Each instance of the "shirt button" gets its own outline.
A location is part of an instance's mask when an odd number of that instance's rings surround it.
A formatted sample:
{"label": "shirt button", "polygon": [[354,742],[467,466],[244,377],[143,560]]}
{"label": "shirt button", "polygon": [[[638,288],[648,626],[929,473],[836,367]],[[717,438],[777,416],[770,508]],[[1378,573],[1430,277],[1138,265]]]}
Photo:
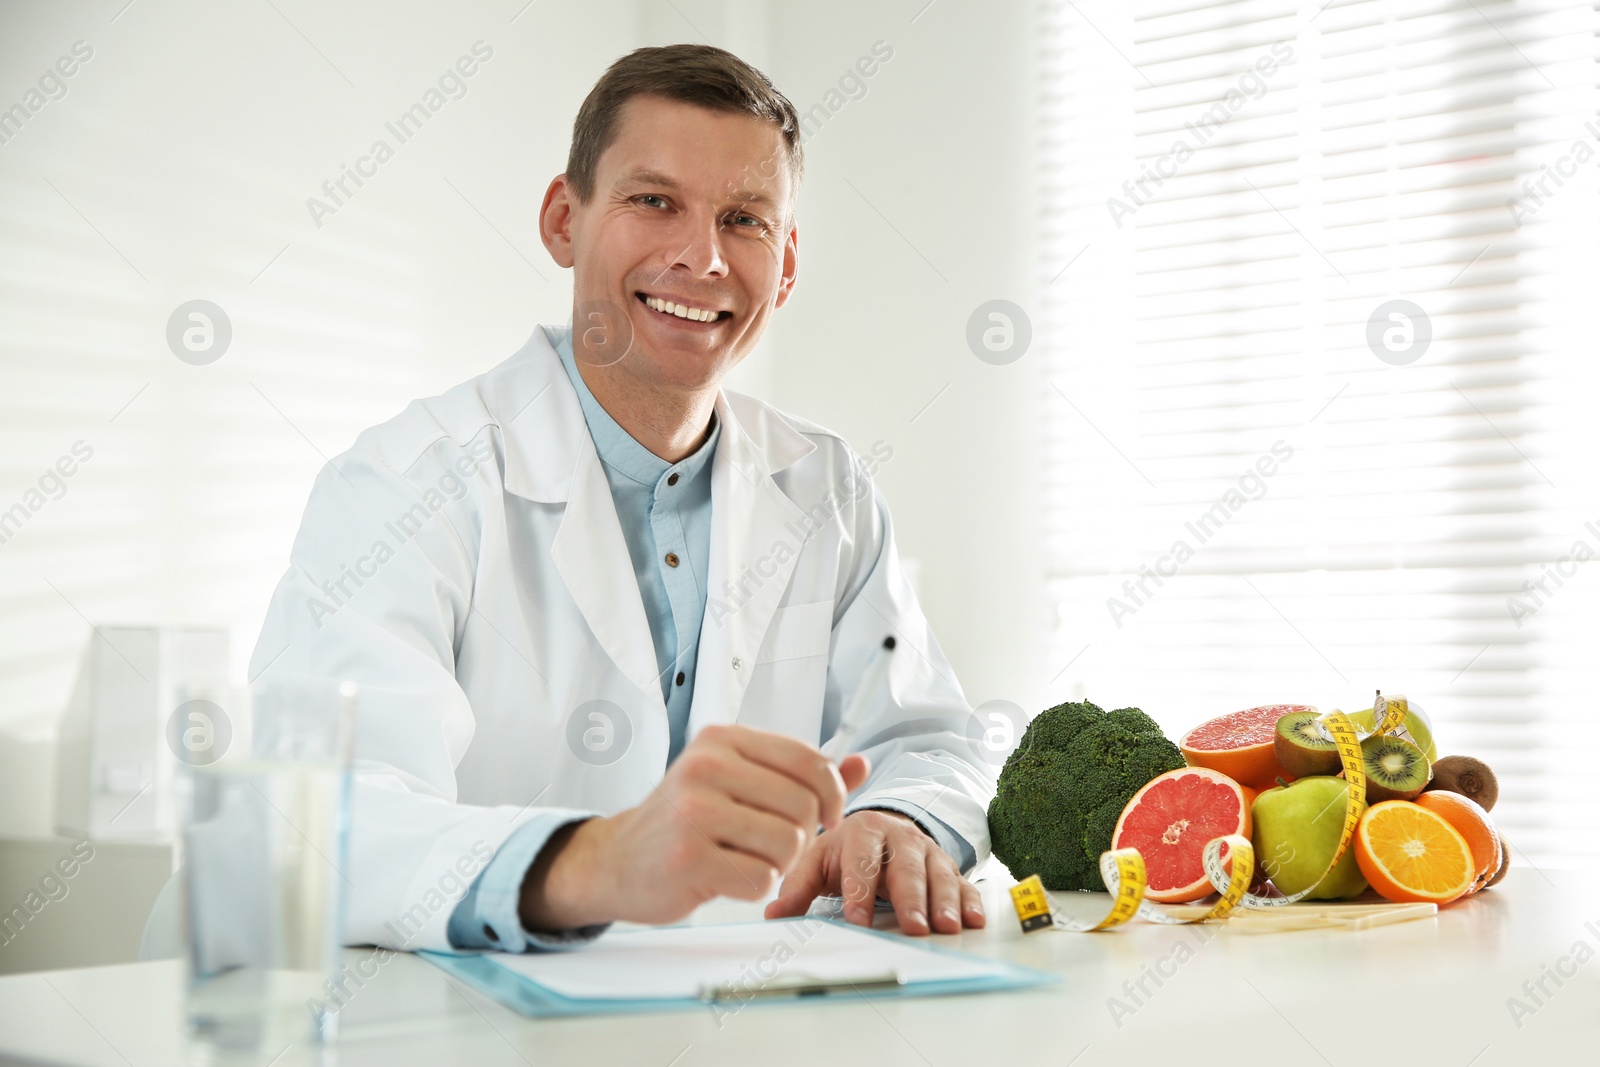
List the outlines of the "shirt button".
{"label": "shirt button", "polygon": [[677,567],[679,564],[679,557],[674,553],[670,552],[665,555],[665,561],[669,567]]}
{"label": "shirt button", "polygon": [[675,472],[668,476],[667,483],[669,486],[676,485],[679,479],[679,474]]}
{"label": "shirt button", "polygon": [[741,666],[741,661],[739,657],[733,657],[731,663],[732,669],[739,670]]}
{"label": "shirt button", "polygon": [[681,686],[685,684],[686,677],[684,672],[681,671],[676,674],[675,682],[677,686]]}
{"label": "shirt button", "polygon": [[492,926],[486,923],[483,927],[483,934],[492,941],[498,942],[499,938]]}

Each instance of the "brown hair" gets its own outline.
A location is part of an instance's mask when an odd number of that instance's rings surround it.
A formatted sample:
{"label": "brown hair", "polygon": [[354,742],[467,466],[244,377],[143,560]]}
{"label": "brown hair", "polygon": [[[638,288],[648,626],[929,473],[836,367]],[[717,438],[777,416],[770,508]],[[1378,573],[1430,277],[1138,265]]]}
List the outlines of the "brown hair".
{"label": "brown hair", "polygon": [[603,74],[583,102],[575,120],[566,171],[567,179],[580,203],[587,204],[594,194],[597,164],[603,152],[615,140],[623,106],[635,95],[652,95],[721,112],[749,115],[776,124],[783,136],[794,196],[797,192],[804,167],[798,113],[792,104],[762,72],[724,49],[701,44],[676,44],[665,46],[639,48],[616,60]]}

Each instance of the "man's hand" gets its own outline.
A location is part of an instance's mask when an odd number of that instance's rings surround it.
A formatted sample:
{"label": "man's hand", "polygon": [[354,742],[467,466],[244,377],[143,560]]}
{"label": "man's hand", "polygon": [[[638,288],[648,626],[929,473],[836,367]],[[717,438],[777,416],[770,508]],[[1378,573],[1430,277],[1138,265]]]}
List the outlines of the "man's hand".
{"label": "man's hand", "polygon": [[682,919],[703,903],[720,896],[755,901],[767,895],[815,839],[818,824],[828,830],[841,824],[846,795],[865,781],[870,767],[864,756],[852,755],[836,766],[811,746],[787,736],[735,725],[706,727],[680,754],[643,804],[610,817],[590,819],[552,839],[524,879],[518,915],[526,929],[558,930],[620,919],[643,923],[666,923]]}
{"label": "man's hand", "polygon": [[930,932],[928,915],[932,915],[932,931],[957,934],[965,927],[984,927],[986,920],[979,891],[960,874],[956,864],[909,816],[882,810],[863,810],[849,815],[839,827],[819,835],[794,870],[784,879],[781,895],[767,906],[764,917],[771,919],[804,914],[817,894],[842,896],[846,921],[866,926],[872,925],[876,897],[882,892],[892,902],[902,932],[919,937]]}

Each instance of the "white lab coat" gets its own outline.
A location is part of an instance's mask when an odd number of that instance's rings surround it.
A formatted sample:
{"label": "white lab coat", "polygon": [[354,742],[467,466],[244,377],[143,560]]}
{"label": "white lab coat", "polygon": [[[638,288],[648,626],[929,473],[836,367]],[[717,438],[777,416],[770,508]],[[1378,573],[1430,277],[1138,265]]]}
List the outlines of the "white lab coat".
{"label": "white lab coat", "polygon": [[[542,810],[614,813],[642,802],[665,773],[670,732],[648,623],[610,491],[573,388],[544,327],[519,352],[491,370],[370,430],[318,475],[285,574],[275,592],[249,671],[351,678],[362,685],[350,836],[345,943],[446,949],[448,916],[466,885],[513,829]],[[872,759],[872,777],[848,801],[852,809],[889,799],[919,804],[988,856],[987,809],[995,772],[972,748],[969,706],[897,560],[887,508],[862,471],[863,459],[835,434],[726,389],[714,404],[722,429],[713,461],[709,589],[687,737],[714,723],[737,723],[820,743],[832,734],[872,650],[890,633],[899,640],[887,686],[874,696],[854,746]],[[402,940],[395,921],[404,914],[422,929]]]}

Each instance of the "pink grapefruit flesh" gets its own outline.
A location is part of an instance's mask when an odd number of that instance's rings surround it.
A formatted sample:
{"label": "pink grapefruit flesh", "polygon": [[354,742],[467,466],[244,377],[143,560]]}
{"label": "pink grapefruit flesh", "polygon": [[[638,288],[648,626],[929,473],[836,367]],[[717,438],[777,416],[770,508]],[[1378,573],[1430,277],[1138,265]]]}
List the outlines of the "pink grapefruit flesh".
{"label": "pink grapefruit flesh", "polygon": [[1274,732],[1278,719],[1289,713],[1316,709],[1306,705],[1280,704],[1257,707],[1213,718],[1193,729],[1180,740],[1179,747],[1188,765],[1219,771],[1243,785],[1259,790],[1273,787],[1281,771],[1274,750]]}
{"label": "pink grapefruit flesh", "polygon": [[1167,772],[1151,780],[1134,795],[1124,809],[1114,831],[1113,848],[1137,847],[1144,861],[1147,874],[1147,899],[1163,903],[1179,903],[1197,900],[1214,891],[1203,870],[1202,851],[1211,840],[1231,833],[1249,837],[1251,832],[1250,809],[1241,785],[1225,775],[1209,769],[1190,767]]}

